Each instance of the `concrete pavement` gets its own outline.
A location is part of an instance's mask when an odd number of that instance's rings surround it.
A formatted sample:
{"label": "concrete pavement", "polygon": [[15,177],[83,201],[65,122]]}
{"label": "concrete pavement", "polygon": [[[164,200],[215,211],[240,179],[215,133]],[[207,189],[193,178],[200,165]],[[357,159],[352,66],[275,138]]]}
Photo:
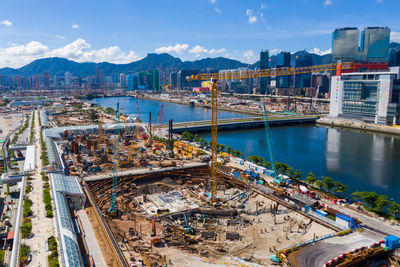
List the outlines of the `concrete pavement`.
{"label": "concrete pavement", "polygon": [[[43,183],[40,172],[42,171],[42,164],[41,160],[38,160],[36,170],[35,170],[31,180],[33,189],[29,194],[29,196],[32,201],[32,209],[33,213],[32,220],[32,233],[34,237],[23,241],[30,246],[32,258],[31,266],[47,266],[47,256],[51,253],[45,250],[48,238],[55,235],[55,226],[52,218],[46,218],[46,212],[43,200]],[[38,112],[35,113],[35,126],[34,143],[37,148],[36,151],[36,159],[40,159],[41,152],[40,135],[40,126],[38,120]]]}

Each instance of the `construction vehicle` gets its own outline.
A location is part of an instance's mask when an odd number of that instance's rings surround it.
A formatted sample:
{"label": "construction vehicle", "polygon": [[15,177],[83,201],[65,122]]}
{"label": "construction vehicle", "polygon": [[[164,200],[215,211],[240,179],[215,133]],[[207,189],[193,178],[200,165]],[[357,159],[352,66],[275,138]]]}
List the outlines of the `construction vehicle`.
{"label": "construction vehicle", "polygon": [[[217,159],[218,152],[217,147],[217,135],[218,120],[217,116],[218,112],[218,80],[228,80],[233,79],[242,80],[250,78],[256,78],[287,75],[294,75],[304,73],[335,71],[337,76],[341,75],[342,70],[355,69],[353,62],[342,62],[340,63],[335,63],[322,65],[318,65],[306,67],[292,68],[288,67],[254,70],[241,71],[224,73],[202,73],[185,77],[189,81],[199,80],[202,81],[211,81],[211,98],[212,120],[212,133],[211,144],[212,151],[211,174],[211,200],[216,203],[217,187],[218,182],[217,177],[218,166]],[[275,177],[277,174],[275,171]]]}
{"label": "construction vehicle", "polygon": [[150,239],[152,244],[154,245],[162,243],[161,242],[161,238],[157,235],[156,230],[155,219],[153,216],[152,221],[152,231]]}

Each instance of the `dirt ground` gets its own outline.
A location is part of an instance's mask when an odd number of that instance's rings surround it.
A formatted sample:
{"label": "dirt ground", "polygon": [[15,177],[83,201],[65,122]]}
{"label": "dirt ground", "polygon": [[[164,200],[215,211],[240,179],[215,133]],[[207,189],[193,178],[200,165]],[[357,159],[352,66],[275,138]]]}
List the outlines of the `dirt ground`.
{"label": "dirt ground", "polygon": [[[197,230],[192,236],[193,239],[198,239],[202,231],[213,231],[216,235],[216,239],[201,240],[196,244],[187,244],[179,234],[172,234],[167,232],[168,225],[174,225],[178,228],[182,229],[184,222],[183,218],[172,220],[166,217],[156,222],[157,232],[163,243],[159,246],[151,246],[150,236],[151,232],[151,218],[146,218],[144,214],[137,208],[125,213],[118,219],[109,219],[108,222],[116,239],[120,244],[129,262],[137,262],[141,258],[134,248],[148,248],[150,255],[156,254],[164,256],[169,266],[267,266],[271,264],[269,257],[277,251],[300,242],[312,239],[316,236],[321,236],[334,232],[282,206],[278,206],[276,219],[271,212],[271,208],[275,203],[255,193],[247,192],[247,196],[239,201],[235,199],[227,202],[225,208],[231,208],[239,211],[239,215],[232,217],[226,216],[211,217],[206,223],[193,216],[188,216],[189,226]],[[203,190],[198,187],[193,190],[193,201],[206,208],[207,204],[201,197]],[[229,199],[241,192],[238,188],[232,188],[218,193]],[[240,240],[228,241],[225,237],[227,231],[240,234]],[[227,220],[238,219],[237,223],[232,224],[228,226]],[[134,235],[129,233],[135,231]]]}
{"label": "dirt ground", "polygon": [[0,135],[0,139],[4,139],[13,131],[20,126],[20,125],[23,121],[25,117],[21,114],[19,113],[17,114],[0,114],[0,122],[1,128]]}

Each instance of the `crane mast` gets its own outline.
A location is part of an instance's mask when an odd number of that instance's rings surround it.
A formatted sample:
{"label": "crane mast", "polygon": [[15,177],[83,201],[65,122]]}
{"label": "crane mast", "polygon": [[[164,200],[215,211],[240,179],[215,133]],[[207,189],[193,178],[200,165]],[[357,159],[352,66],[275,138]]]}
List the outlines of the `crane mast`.
{"label": "crane mast", "polygon": [[217,201],[217,182],[218,184],[217,177],[218,168],[217,163],[217,157],[218,153],[217,148],[217,140],[218,120],[217,116],[218,112],[218,79],[214,78],[211,79],[212,85],[211,92],[212,100],[211,98],[212,116],[212,141],[211,145],[212,149],[211,175],[211,199],[212,203]]}
{"label": "crane mast", "polygon": [[120,129],[119,127],[120,119],[119,106],[119,102],[117,103],[116,116],[116,120],[117,122],[114,134],[115,135],[114,146],[113,168],[113,175],[112,186],[111,201],[110,206],[108,210],[108,213],[112,216],[116,216],[118,213],[117,199],[118,179],[118,164],[119,156],[118,158],[119,142]]}
{"label": "crane mast", "polygon": [[[289,67],[266,69],[241,71],[222,73],[202,73],[195,75],[188,76],[185,78],[189,81],[200,80],[206,81],[207,80],[212,82],[211,95],[212,121],[212,151],[211,174],[211,198],[212,202],[217,202],[217,153],[218,155],[217,146],[217,128],[218,122],[217,118],[218,104],[218,80],[228,80],[233,79],[242,80],[250,78],[256,78],[276,76],[289,75],[318,72],[335,71],[337,75],[340,75],[341,71],[355,68],[353,62],[342,62],[338,63],[335,63],[294,68]],[[267,142],[271,164],[271,167],[274,173],[274,181],[280,184],[282,182],[277,174],[270,130],[268,119],[264,103],[263,105],[263,115],[265,123],[265,127],[267,136]]]}
{"label": "crane mast", "polygon": [[264,122],[265,126],[266,140],[267,147],[269,159],[270,165],[271,163],[271,168],[273,172],[273,177],[275,182],[279,184],[280,182],[276,168],[275,154],[274,154],[272,138],[269,122],[267,112],[265,105],[265,103],[262,103],[263,115]]}

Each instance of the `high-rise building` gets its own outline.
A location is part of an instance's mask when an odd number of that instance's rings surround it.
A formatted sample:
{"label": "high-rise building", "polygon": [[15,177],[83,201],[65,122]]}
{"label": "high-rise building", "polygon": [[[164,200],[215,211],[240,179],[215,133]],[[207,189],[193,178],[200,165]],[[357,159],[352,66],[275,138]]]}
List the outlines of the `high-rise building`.
{"label": "high-rise building", "polygon": [[388,51],[390,39],[390,29],[387,27],[366,27],[361,33],[361,38],[360,35],[360,31],[356,28],[344,28],[336,29],[333,33],[333,59],[337,61],[350,61],[373,62],[387,62]]}
{"label": "high-rise building", "polygon": [[139,82],[139,86],[143,87],[143,85],[146,90],[157,91],[161,90],[160,89],[159,82],[159,71],[157,70],[151,70],[153,71],[143,72],[139,72],[138,77]]}
{"label": "high-rise building", "polygon": [[331,80],[331,85],[330,117],[337,118],[342,118],[364,122],[386,125],[398,124],[400,117],[400,67],[392,67],[389,71],[369,72],[364,72],[342,73],[342,76],[333,76]]}
{"label": "high-rise building", "polygon": [[174,72],[170,74],[170,80],[172,88],[172,90],[176,89],[177,87],[177,74],[178,73]]}
{"label": "high-rise building", "polygon": [[279,52],[281,53],[277,54],[277,59],[276,66],[277,68],[286,67],[290,67],[291,55],[291,53],[289,52]]}
{"label": "high-rise building", "polygon": [[319,86],[319,95],[324,95],[324,94],[329,92],[329,88],[330,82],[329,84],[330,78],[330,74],[325,74],[313,73],[311,77],[311,87],[318,88]]}
{"label": "high-rise building", "polygon": [[138,76],[136,75],[127,75],[128,88],[127,90],[131,91],[138,90]]}
{"label": "high-rise building", "polygon": [[120,87],[122,88],[126,88],[127,86],[126,75],[122,73],[120,75]]}
{"label": "high-rise building", "polygon": [[195,81],[189,81],[186,79],[188,75],[189,76],[198,74],[200,72],[197,70],[182,70],[177,73],[177,88],[181,90],[192,90],[193,87],[200,87],[201,85],[201,81],[193,80]]}
{"label": "high-rise building", "polygon": [[[311,73],[304,73],[302,74],[296,74],[294,80],[294,87],[297,88],[301,88],[310,87],[311,85]],[[297,56],[296,55],[295,66],[296,68],[301,67],[305,67],[312,66],[313,62],[313,60],[311,54],[305,53]]]}
{"label": "high-rise building", "polygon": [[44,89],[49,89],[50,87],[50,76],[48,71],[44,71]]}
{"label": "high-rise building", "polygon": [[72,77],[71,73],[67,71],[64,75],[64,83],[66,87],[69,87],[71,85]]}
{"label": "high-rise building", "polygon": [[344,61],[349,60],[355,60],[358,54],[359,40],[359,29],[352,27],[343,28],[335,29],[332,36],[332,40],[333,44],[332,43],[333,50],[332,52],[334,60],[340,60]]}
{"label": "high-rise building", "polygon": [[[260,68],[261,70],[270,68],[269,67],[269,50],[262,50],[260,53]],[[270,77],[261,77],[260,80],[260,94],[264,94],[269,93],[268,88],[269,83],[270,81]]]}
{"label": "high-rise building", "polygon": [[389,67],[400,66],[400,50],[392,49],[391,50],[390,48],[388,57],[389,63]]}
{"label": "high-rise building", "polygon": [[[279,68],[286,67],[290,67],[291,55],[291,53],[289,52],[282,52],[277,55],[277,60],[276,67]],[[279,76],[276,76],[276,87],[279,88],[288,88],[289,86],[290,76],[288,75],[283,75]]]}
{"label": "high-rise building", "polygon": [[387,62],[388,52],[390,40],[390,29],[387,27],[366,27],[361,33],[360,56],[360,60],[370,62]]}

